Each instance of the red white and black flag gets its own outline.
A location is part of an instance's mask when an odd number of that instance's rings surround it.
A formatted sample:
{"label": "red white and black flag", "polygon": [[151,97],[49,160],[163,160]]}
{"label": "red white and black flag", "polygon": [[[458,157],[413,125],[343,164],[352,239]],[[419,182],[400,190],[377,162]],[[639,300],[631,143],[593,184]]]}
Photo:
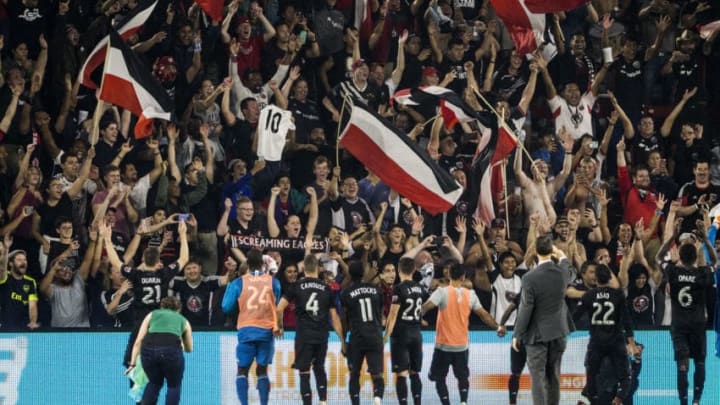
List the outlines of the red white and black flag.
{"label": "red white and black flag", "polygon": [[388,121],[363,105],[355,104],[349,119],[339,139],[340,144],[391,188],[418,205],[433,215],[450,210],[463,193],[463,189],[448,172],[442,169],[426,152]]}
{"label": "red white and black flag", "polygon": [[171,120],[174,103],[163,87],[152,75],[150,70],[129,47],[117,32],[111,30],[107,54],[107,58],[103,75],[99,98],[103,100],[127,109],[140,118],[135,127],[135,137],[140,138],[150,135],[152,131],[152,119]]}
{"label": "red white and black flag", "polygon": [[[490,121],[482,135],[472,164],[469,184],[471,200],[471,206],[475,206],[475,216],[488,224],[495,218],[495,213],[493,201],[493,195],[499,191],[493,189],[493,171],[501,168],[495,166],[504,164],[503,160],[513,151],[518,144],[518,140],[507,125],[500,122],[495,114],[488,114],[487,117]],[[500,183],[504,183],[504,178]]]}
{"label": "red white and black flag", "polygon": [[[107,45],[109,40],[109,35],[100,40],[92,51],[88,56],[80,70],[78,79],[82,85],[92,89],[98,88],[97,77],[93,78],[94,74],[100,75],[103,70],[101,66],[105,62]],[[114,28],[124,40],[128,39],[139,31],[152,13],[157,4],[157,0],[143,0],[126,16],[117,24]]]}
{"label": "red white and black flag", "polygon": [[445,126],[449,129],[459,122],[467,122],[477,120],[482,124],[486,126],[491,126],[491,121],[486,114],[476,111],[463,100],[461,96],[454,91],[443,87],[435,86],[421,87],[410,90],[409,104],[419,105],[436,104],[439,106],[440,113],[443,118]]}

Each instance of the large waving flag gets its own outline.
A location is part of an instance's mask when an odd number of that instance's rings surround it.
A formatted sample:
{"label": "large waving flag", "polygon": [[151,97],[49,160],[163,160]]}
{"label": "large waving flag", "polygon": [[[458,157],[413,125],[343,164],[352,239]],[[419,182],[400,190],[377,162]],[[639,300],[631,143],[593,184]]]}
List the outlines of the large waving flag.
{"label": "large waving flag", "polygon": [[[530,11],[527,6],[528,0],[491,0],[493,8],[498,16],[504,23],[515,45],[516,51],[520,54],[533,53],[544,41],[544,36],[546,25],[546,19],[545,14],[537,13]],[[549,1],[541,1],[537,3],[553,3]]]}
{"label": "large waving flag", "polygon": [[554,0],[550,1],[546,0],[525,0],[525,4],[530,12],[543,14],[548,13],[554,13],[573,9],[583,4],[588,3],[588,0]]}
{"label": "large waving flag", "polygon": [[451,209],[463,193],[463,189],[448,172],[439,167],[426,152],[389,122],[363,105],[355,104],[353,108],[348,122],[339,139],[339,143],[391,188],[420,206],[426,211],[434,215]]}
{"label": "large waving flag", "polygon": [[135,127],[135,137],[140,138],[150,135],[152,131],[152,123],[151,119],[156,118],[169,121],[172,117],[173,101],[162,86],[152,75],[150,70],[129,47],[117,32],[112,31],[109,36],[109,44],[99,98],[103,100],[127,109],[140,118]]}
{"label": "large waving flag", "polygon": [[[114,27],[121,37],[126,40],[128,39],[139,31],[152,13],[157,3],[157,0],[143,0],[126,16]],[[95,72],[100,72],[103,70],[98,68],[104,63],[106,56],[106,52],[109,36],[106,36],[99,42],[88,56],[80,70],[79,75],[80,84],[95,90],[99,86],[92,77]]]}
{"label": "large waving flag", "polygon": [[496,180],[493,188],[493,174],[498,175],[500,170],[498,166],[504,164],[504,160],[518,144],[518,140],[507,125],[500,122],[494,114],[490,118],[491,126],[486,126],[481,137],[471,169],[469,185],[472,202],[475,206],[475,216],[489,224],[495,217],[493,198],[500,191],[496,188],[504,186],[504,179]]}
{"label": "large waving flag", "polygon": [[489,113],[480,112],[476,111],[465,102],[457,93],[452,90],[437,86],[428,86],[426,87],[415,88],[410,90],[410,97],[405,99],[409,105],[426,104],[437,104],[446,126],[449,129],[459,122],[467,122],[477,120],[483,125],[488,126],[492,124],[489,118]]}

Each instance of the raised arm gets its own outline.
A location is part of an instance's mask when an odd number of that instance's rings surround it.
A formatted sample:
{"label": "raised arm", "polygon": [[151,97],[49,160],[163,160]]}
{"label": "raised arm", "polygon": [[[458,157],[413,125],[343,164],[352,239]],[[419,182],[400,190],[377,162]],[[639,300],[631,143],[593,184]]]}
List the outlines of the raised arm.
{"label": "raised arm", "polygon": [[686,90],[680,101],[676,105],[671,112],[666,118],[661,128],[660,132],[663,137],[668,137],[670,134],[674,125],[675,121],[684,108],[689,99],[693,97],[697,93],[698,89],[697,87],[693,87],[695,88]]}
{"label": "raised arm", "polygon": [[179,257],[177,258],[178,270],[181,272],[189,260],[189,250],[187,232],[187,226],[185,222],[182,221],[178,223],[178,232],[180,243]]}
{"label": "raised arm", "polygon": [[269,200],[267,211],[267,222],[268,232],[270,237],[277,237],[280,233],[280,229],[275,219],[276,201],[280,191],[280,187],[274,185],[271,189],[271,194]]}
{"label": "raised arm", "polygon": [[104,239],[104,243],[106,248],[106,252],[108,259],[111,266],[116,269],[121,269],[124,264],[120,259],[114,247],[112,240],[112,231],[109,225],[102,220],[99,225],[99,230],[100,236]]}

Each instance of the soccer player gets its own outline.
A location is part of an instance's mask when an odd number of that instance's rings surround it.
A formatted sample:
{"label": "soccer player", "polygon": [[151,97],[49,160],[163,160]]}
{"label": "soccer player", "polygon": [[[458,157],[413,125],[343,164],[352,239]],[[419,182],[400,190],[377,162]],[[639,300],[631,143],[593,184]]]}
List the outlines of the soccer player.
{"label": "soccer player", "polygon": [[471,311],[481,318],[486,324],[496,330],[500,337],[505,336],[505,326],[499,326],[489,313],[484,309],[474,291],[462,287],[465,277],[465,271],[459,263],[453,262],[450,268],[450,284],[435,290],[428,300],[422,305],[421,310],[423,314],[437,307],[438,311],[436,326],[436,339],[429,377],[430,380],[435,382],[437,392],[443,405],[450,405],[448,389],[445,381],[451,364],[457,381],[462,405],[467,405],[469,385],[469,316]]}
{"label": "soccer player", "polygon": [[187,236],[187,228],[184,222],[178,223],[178,233],[180,241],[180,251],[177,261],[165,267],[160,259],[160,251],[155,247],[149,247],[144,250],[141,264],[136,267],[125,265],[119,257],[113,245],[112,236],[112,229],[103,221],[99,227],[100,235],[104,238],[108,259],[112,268],[120,268],[123,276],[132,283],[134,298],[133,302],[134,324],[133,330],[129,339],[124,358],[124,366],[130,367],[132,348],[144,319],[152,311],[159,308],[162,299],[168,296],[169,283],[185,265],[189,259],[189,250]]}
{"label": "soccer player", "polygon": [[247,262],[248,272],[228,285],[222,303],[223,312],[229,314],[239,307],[239,312],[236,325],[237,329],[238,343],[236,353],[238,366],[237,370],[236,387],[239,399],[242,405],[248,405],[248,371],[253,362],[256,361],[257,387],[261,405],[267,405],[269,400],[270,382],[267,373],[267,366],[272,363],[274,352],[274,335],[278,335],[276,315],[276,305],[281,293],[280,282],[262,270],[263,266],[263,256],[260,251],[253,249],[247,255]]}
{"label": "soccer player", "polygon": [[611,279],[611,270],[605,265],[601,264],[596,267],[595,274],[597,287],[590,290],[581,298],[581,304],[577,310],[587,312],[590,319],[590,339],[588,344],[586,362],[586,385],[582,393],[586,397],[594,404],[599,404],[597,383],[603,359],[609,358],[613,368],[613,374],[619,383],[612,404],[621,405],[629,393],[631,384],[630,367],[628,357],[628,351],[635,353],[634,339],[631,320],[623,292],[609,286]]}
{"label": "soccer player", "polygon": [[[696,233],[702,241],[710,257],[709,266],[697,266],[698,253],[694,244],[690,243],[682,244],[679,249],[679,263],[668,262],[664,269],[666,277],[670,285],[671,305],[672,316],[670,329],[674,350],[674,355],[677,366],[677,387],[681,405],[688,405],[688,380],[689,358],[693,358],[695,368],[693,390],[693,404],[699,404],[701,399],[705,380],[706,336],[706,288],[713,283],[712,269],[716,266],[717,258],[714,247],[708,241],[702,221],[698,221],[698,229]],[[656,256],[656,263],[662,263],[671,243],[677,238],[680,228],[679,224],[675,229],[675,233],[663,243]]]}
{"label": "soccer player", "polygon": [[365,271],[363,263],[354,260],[349,267],[349,272],[352,282],[350,286],[342,293],[341,300],[344,316],[343,332],[351,331],[346,353],[350,371],[349,384],[349,392],[352,405],[360,405],[360,374],[363,360],[367,360],[367,368],[372,377],[373,387],[374,405],[380,405],[384,392],[383,367],[383,346],[382,325],[383,295],[379,287],[369,283],[362,282]]}
{"label": "soccer player", "polygon": [[[517,351],[510,347],[511,374],[508,381],[509,405],[517,405],[517,399],[520,383],[520,379],[522,372],[525,367],[527,359],[527,354],[524,345],[519,345],[519,350]],[[510,301],[500,319],[499,325],[505,326],[512,313],[516,311],[520,304],[521,292],[518,292]]]}
{"label": "soccer player", "polygon": [[304,269],[305,277],[284,291],[277,308],[278,328],[282,334],[283,324],[283,313],[290,302],[295,302],[295,316],[297,321],[295,343],[295,359],[292,367],[299,371],[300,377],[300,389],[303,405],[312,405],[312,393],[310,385],[310,369],[311,365],[315,375],[317,390],[321,405],[325,405],[327,401],[327,375],[325,369],[325,361],[328,343],[328,332],[327,327],[330,320],[334,330],[343,344],[342,352],[345,352],[341,321],[334,305],[336,301],[336,294],[329,285],[319,278],[318,269],[319,263],[317,258],[313,255],[307,255],[304,259]]}
{"label": "soccer player", "polygon": [[392,295],[392,302],[388,316],[383,344],[392,336],[390,347],[393,373],[396,373],[396,391],[400,405],[407,405],[407,379],[410,375],[411,389],[414,405],[421,405],[422,384],[420,374],[423,359],[421,327],[421,309],[425,296],[424,288],[417,282],[413,281],[415,269],[414,258],[404,257],[399,260],[399,269],[400,283],[395,286]]}

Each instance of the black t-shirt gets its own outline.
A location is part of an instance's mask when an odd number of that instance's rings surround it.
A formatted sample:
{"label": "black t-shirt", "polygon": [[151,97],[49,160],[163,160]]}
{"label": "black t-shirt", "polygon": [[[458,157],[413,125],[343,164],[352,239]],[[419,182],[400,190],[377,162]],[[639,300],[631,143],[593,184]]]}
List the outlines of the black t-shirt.
{"label": "black t-shirt", "polygon": [[688,269],[684,267],[669,263],[665,269],[666,275],[670,284],[671,294],[672,315],[671,326],[677,327],[705,325],[706,321],[706,287],[713,284],[712,272],[709,267],[704,266],[702,267]]}
{"label": "black t-shirt", "polygon": [[411,334],[420,332],[422,315],[421,308],[426,296],[424,289],[420,284],[414,281],[403,281],[395,286],[392,295],[392,304],[396,304],[400,305],[394,329],[392,335],[393,338],[401,338]]}
{"label": "black t-shirt", "polygon": [[323,128],[324,124],[321,122],[320,115],[317,104],[311,100],[306,100],[305,102],[301,102],[293,98],[289,100],[288,106],[288,110],[292,112],[296,129],[295,132],[295,142],[301,144],[305,144],[309,142],[309,136],[312,129],[317,128]]}
{"label": "black t-shirt", "polygon": [[334,291],[323,281],[317,278],[306,277],[291,285],[284,291],[283,296],[288,302],[295,302],[296,338],[305,343],[323,343],[327,342],[328,336],[329,314],[330,309],[334,309],[334,304],[336,299]]}
{"label": "black t-shirt", "polygon": [[647,138],[643,137],[642,135],[638,134],[633,138],[632,142],[633,160],[636,164],[641,163],[646,164],[649,154],[654,151],[659,151],[664,156],[666,156],[665,151],[665,141],[656,133]]}
{"label": "black t-shirt", "polygon": [[349,320],[349,328],[353,340],[358,342],[362,341],[368,344],[378,343],[382,343],[382,322],[383,300],[383,292],[378,286],[367,283],[354,283],[341,294],[341,302],[343,309]]}
{"label": "black t-shirt", "polygon": [[614,92],[620,105],[625,109],[625,106],[632,108],[638,108],[642,105],[644,94],[644,79],[643,75],[645,64],[642,58],[637,57],[628,63],[622,56],[612,64],[610,69],[615,72],[615,83]]}
{"label": "black t-shirt", "polygon": [[177,262],[158,270],[154,271],[148,271],[125,265],[122,269],[122,273],[133,285],[133,292],[136,299],[133,302],[135,322],[141,322],[148,313],[159,308],[161,299],[168,296],[168,288],[170,281],[177,275],[179,266]]}
{"label": "black t-shirt", "polygon": [[7,328],[25,328],[29,322],[29,313],[28,308],[30,299],[37,300],[38,296],[36,280],[28,276],[24,276],[18,280],[8,271],[6,277],[6,281],[0,284],[0,326]]}
{"label": "black t-shirt", "polygon": [[[573,320],[577,329],[589,329],[589,317],[586,312],[581,310],[582,304],[581,299],[566,299],[566,303],[570,311],[573,316]],[[578,278],[571,283],[571,286],[577,290],[586,292],[590,289],[586,286],[581,278]]]}
{"label": "black t-shirt", "polygon": [[[684,206],[688,206],[696,204],[702,195],[707,195],[707,200],[710,207],[712,207],[718,203],[720,198],[720,187],[709,183],[708,187],[701,189],[696,186],[695,182],[685,184],[681,189],[679,197],[680,197]],[[700,211],[699,210],[694,213],[685,217],[681,226],[681,232],[692,232],[696,227],[696,221],[703,219]]]}
{"label": "black t-shirt", "polygon": [[[133,326],[134,314],[132,310],[134,299],[133,291],[128,291],[127,293],[123,294],[113,316],[114,322],[114,327],[119,328],[127,328]],[[102,291],[101,296],[101,301],[105,308],[115,297],[120,292],[116,289]],[[108,324],[103,326],[109,326]]]}
{"label": "black t-shirt", "polygon": [[56,237],[58,236],[56,229],[55,222],[59,217],[63,216],[72,220],[73,216],[73,204],[67,193],[63,193],[55,206],[49,206],[46,202],[37,208],[37,212],[41,219],[40,222],[40,230],[41,234]]}
{"label": "black t-shirt", "polygon": [[628,337],[633,336],[633,330],[631,319],[625,304],[625,298],[622,290],[606,287],[600,287],[589,290],[581,299],[582,310],[590,315],[590,333],[591,341],[598,343],[610,343],[614,341],[623,334]]}
{"label": "black t-shirt", "polygon": [[507,100],[511,106],[515,106],[519,104],[525,87],[528,81],[529,77],[527,69],[521,68],[514,76],[508,73],[507,69],[504,69],[496,74],[494,81],[492,90],[501,98]]}
{"label": "black t-shirt", "polygon": [[348,80],[340,83],[333,89],[330,97],[334,105],[339,111],[343,103],[343,98],[347,96],[356,102],[362,103],[374,111],[377,111],[380,105],[387,104],[389,96],[388,95],[387,87],[380,88],[368,81],[364,89],[357,88],[352,80]]}
{"label": "black t-shirt", "polygon": [[208,276],[203,278],[196,287],[192,287],[183,277],[176,277],[172,279],[169,287],[180,300],[182,307],[182,315],[189,321],[192,326],[210,326],[211,322],[213,297],[216,290],[220,287],[218,276]]}
{"label": "black t-shirt", "polygon": [[652,326],[654,323],[654,298],[650,287],[647,283],[644,288],[639,290],[635,288],[629,288],[627,293],[626,304],[631,318],[635,326]]}

